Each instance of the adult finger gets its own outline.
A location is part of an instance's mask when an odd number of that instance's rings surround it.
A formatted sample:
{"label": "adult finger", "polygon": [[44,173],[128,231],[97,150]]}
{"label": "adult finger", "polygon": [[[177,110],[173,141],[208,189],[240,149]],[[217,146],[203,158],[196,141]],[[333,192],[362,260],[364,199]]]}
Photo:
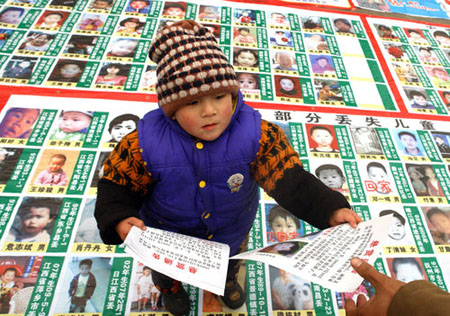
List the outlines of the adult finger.
{"label": "adult finger", "polygon": [[367,263],[358,258],[353,258],[351,261],[351,265],[359,275],[371,283],[375,288],[375,289],[384,282],[387,277],[379,272],[373,267]]}

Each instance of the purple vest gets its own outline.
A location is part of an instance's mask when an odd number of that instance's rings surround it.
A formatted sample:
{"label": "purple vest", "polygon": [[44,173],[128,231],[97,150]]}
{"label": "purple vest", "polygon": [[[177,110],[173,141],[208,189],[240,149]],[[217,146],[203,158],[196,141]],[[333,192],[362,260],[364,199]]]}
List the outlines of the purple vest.
{"label": "purple vest", "polygon": [[147,200],[140,210],[141,217],[147,226],[153,227],[229,244],[233,256],[238,250],[240,244],[251,228],[258,206],[258,185],[250,174],[250,165],[255,159],[258,151],[261,132],[261,115],[244,103],[240,92],[236,108],[228,128],[213,142],[196,140],[182,129],[176,121],[166,117],[160,109],[147,113],[138,125],[139,146],[143,149],[142,156],[155,183]]}

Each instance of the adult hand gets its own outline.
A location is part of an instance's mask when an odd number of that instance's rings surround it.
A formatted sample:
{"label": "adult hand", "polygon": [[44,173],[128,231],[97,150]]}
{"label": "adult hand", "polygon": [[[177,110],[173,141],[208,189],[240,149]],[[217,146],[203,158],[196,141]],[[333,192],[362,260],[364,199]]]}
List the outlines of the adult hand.
{"label": "adult hand", "polygon": [[133,226],[135,226],[142,230],[143,230],[147,229],[143,221],[136,217],[129,217],[119,222],[116,226],[116,231],[122,240],[124,241],[132,227]]}
{"label": "adult hand", "polygon": [[350,299],[345,302],[346,316],[386,316],[388,309],[395,294],[405,283],[391,278],[379,272],[372,266],[358,258],[352,258],[351,264],[357,273],[372,284],[375,289],[375,293],[368,301],[363,294],[358,295],[356,306],[354,301]]}
{"label": "adult hand", "polygon": [[352,210],[348,208],[342,208],[335,210],[332,214],[329,220],[329,225],[332,226],[336,226],[345,223],[349,223],[351,227],[356,228],[357,224],[361,223],[363,221],[362,220],[357,213]]}

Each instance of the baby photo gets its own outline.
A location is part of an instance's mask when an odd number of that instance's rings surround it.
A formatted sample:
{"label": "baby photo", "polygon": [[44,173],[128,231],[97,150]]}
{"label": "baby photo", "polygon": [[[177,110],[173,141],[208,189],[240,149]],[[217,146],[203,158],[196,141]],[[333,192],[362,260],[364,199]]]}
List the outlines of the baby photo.
{"label": "baby photo", "polygon": [[95,207],[96,199],[87,199],[82,212],[80,221],[76,230],[75,243],[94,243],[101,244],[103,243],[101,239],[94,215],[94,211]]}
{"label": "baby photo", "polygon": [[15,169],[18,161],[23,151],[23,148],[0,147],[0,187],[4,186],[9,181],[10,177]]}
{"label": "baby photo", "polygon": [[278,73],[278,71],[283,72],[287,71],[292,72],[292,71],[297,72],[297,68],[296,57],[294,52],[286,51],[274,51],[276,52],[272,52],[272,66],[275,71],[275,73]]}
{"label": "baby photo", "polygon": [[123,87],[127,81],[127,77],[129,73],[131,65],[130,64],[110,63],[104,63],[96,79],[95,84],[100,86],[104,85],[109,86]]}
{"label": "baby photo", "polygon": [[75,30],[79,30],[85,32],[95,34],[99,34],[103,29],[103,25],[104,27],[107,17],[107,15],[102,14],[98,14],[84,13],[79,20],[79,21],[75,29]]}
{"label": "baby photo", "polygon": [[[44,150],[40,158],[39,163],[34,173],[31,183],[32,187],[42,186],[49,187],[64,187],[68,186],[70,180],[73,172],[73,169],[77,161],[79,155],[79,151],[47,149],[48,150]],[[63,193],[64,189],[62,192],[52,192],[55,190],[51,190],[52,193]]]}
{"label": "baby photo", "polygon": [[18,7],[3,7],[3,8],[0,13],[0,25],[7,27],[11,27],[14,28],[18,26],[24,17],[27,11],[26,9]]}
{"label": "baby photo", "polygon": [[260,93],[260,82],[259,75],[256,73],[237,72],[236,74],[239,85],[239,87],[242,93],[246,95],[259,95]]}
{"label": "baby photo", "polygon": [[393,204],[383,204],[374,204],[370,205],[370,212],[373,218],[384,216],[392,215],[393,217],[388,235],[388,237],[385,242],[385,246],[408,246],[406,245],[416,246],[407,218],[402,206],[397,205]]}
{"label": "baby photo", "polygon": [[288,14],[282,13],[277,11],[275,12],[270,12],[269,24],[269,27],[282,28],[289,29],[290,27],[289,19],[288,18]]}
{"label": "baby photo", "polygon": [[300,236],[304,235],[303,227],[299,219],[294,215],[279,205],[277,204],[265,204],[266,216],[266,233],[267,237],[266,240],[268,244],[276,243],[277,242],[281,242],[292,239],[297,238]]}
{"label": "baby photo", "polygon": [[422,207],[422,211],[425,216],[427,225],[429,229],[435,245],[450,245],[450,208],[448,207],[438,206],[440,207]]}
{"label": "baby photo", "polygon": [[33,128],[41,113],[41,109],[33,108],[25,108],[13,107],[7,109],[2,119],[0,123],[0,138],[8,138],[27,139],[32,132]]}
{"label": "baby photo", "polygon": [[291,98],[295,98],[302,99],[302,94],[301,87],[299,77],[292,77],[286,76],[276,75],[274,76],[275,88],[275,92],[277,97]]}
{"label": "baby photo", "polygon": [[311,152],[337,153],[339,153],[339,149],[338,144],[336,138],[334,127],[331,125],[320,125],[306,124],[306,130],[307,128],[309,146]]}
{"label": "baby photo", "polygon": [[49,77],[47,80],[49,82],[60,82],[71,83],[76,84],[79,80],[84,69],[86,65],[86,61],[65,59],[59,59]]}
{"label": "baby photo", "polygon": [[1,77],[4,78],[27,80],[31,78],[33,71],[38,62],[39,58],[12,56],[6,65],[1,72]]}
{"label": "baby photo", "polygon": [[116,57],[128,60],[130,60],[134,57],[138,43],[138,40],[131,39],[125,38],[114,38],[110,43],[106,56],[111,57]]}
{"label": "baby photo", "polygon": [[90,125],[94,112],[90,111],[85,111],[65,110],[60,113],[59,119],[54,123],[54,127],[51,133],[49,140],[68,141],[74,142],[79,141],[84,141]]}
{"label": "baby photo", "polygon": [[415,131],[411,130],[401,130],[395,129],[391,132],[393,132],[396,143],[398,148],[398,152],[405,156],[426,157],[424,150],[418,135]]}
{"label": "baby photo", "polygon": [[257,42],[256,38],[257,36],[257,32],[256,28],[242,27],[234,27],[233,30],[233,41],[236,46],[258,47],[257,46]]}
{"label": "baby photo", "polygon": [[112,259],[108,257],[73,257],[65,259],[69,261],[58,284],[59,291],[56,291],[59,295],[55,298],[54,303],[55,312],[62,313],[98,313],[104,310],[107,289],[109,283],[104,281],[110,279]]}
{"label": "baby photo", "polygon": [[38,29],[42,29],[57,30],[62,26],[64,22],[67,18],[69,14],[69,12],[63,11],[55,11],[47,10],[42,13],[42,14],[34,26],[34,28]]}
{"label": "baby photo", "polygon": [[324,35],[317,33],[306,33],[302,35],[304,36],[304,43],[307,50],[311,52],[315,52],[320,51],[329,52],[329,48],[325,35]]}
{"label": "baby photo", "polygon": [[59,213],[62,203],[62,199],[58,198],[36,197],[24,197],[8,233],[4,241],[11,242],[27,242],[48,243],[53,232],[54,228],[55,220]]}
{"label": "baby photo", "polygon": [[88,58],[92,52],[99,37],[96,36],[80,35],[72,35],[64,48],[64,54],[70,54],[83,55],[80,57]]}
{"label": "baby photo", "polygon": [[162,17],[164,17],[174,19],[184,19],[186,12],[187,3],[185,2],[174,2],[166,1],[163,8]]}
{"label": "baby photo", "polygon": [[233,65],[237,67],[238,67],[237,70],[241,69],[245,69],[249,68],[252,70],[258,71],[259,69],[259,62],[258,51],[254,49],[240,48],[234,48],[233,51]]}
{"label": "baby photo", "polygon": [[353,140],[354,146],[357,154],[364,155],[384,155],[383,149],[376,130],[375,128],[367,127],[350,127],[350,133]]}
{"label": "baby photo", "polygon": [[26,52],[42,52],[43,55],[47,51],[51,44],[56,34],[51,33],[47,33],[30,31],[20,45],[19,50]]}
{"label": "baby photo", "polygon": [[406,283],[411,282],[417,280],[427,280],[428,278],[425,272],[422,262],[420,258],[407,257],[387,258],[386,259],[390,272],[391,276],[395,279]]}
{"label": "baby photo", "polygon": [[7,314],[22,315],[26,313],[36,282],[42,262],[42,257],[38,256],[4,256],[0,258],[0,283],[2,286],[0,311],[3,315]]}
{"label": "baby photo", "polygon": [[441,154],[443,158],[450,158],[450,133],[446,132],[436,132],[432,131],[431,133],[433,138],[435,142],[435,144]]}
{"label": "baby photo", "polygon": [[205,21],[216,22],[220,22],[220,7],[207,5],[200,5],[199,10],[199,12],[197,17],[200,22]]}
{"label": "baby photo", "polygon": [[314,310],[314,301],[310,283],[303,279],[297,276],[278,268],[269,265],[270,286],[272,301],[272,310],[274,311],[287,311]]}

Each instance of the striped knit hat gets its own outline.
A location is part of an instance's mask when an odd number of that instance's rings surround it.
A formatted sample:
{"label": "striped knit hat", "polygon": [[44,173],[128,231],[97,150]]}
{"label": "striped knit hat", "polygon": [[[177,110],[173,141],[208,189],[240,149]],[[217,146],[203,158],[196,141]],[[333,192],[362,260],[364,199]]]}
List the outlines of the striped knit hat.
{"label": "striped knit hat", "polygon": [[191,20],[182,20],[164,28],[158,33],[150,45],[149,58],[157,64],[157,77],[156,92],[158,97],[159,105],[167,117],[172,117],[177,110],[203,96],[225,92],[236,96],[239,88],[234,70],[221,50],[213,34],[203,26]]}

